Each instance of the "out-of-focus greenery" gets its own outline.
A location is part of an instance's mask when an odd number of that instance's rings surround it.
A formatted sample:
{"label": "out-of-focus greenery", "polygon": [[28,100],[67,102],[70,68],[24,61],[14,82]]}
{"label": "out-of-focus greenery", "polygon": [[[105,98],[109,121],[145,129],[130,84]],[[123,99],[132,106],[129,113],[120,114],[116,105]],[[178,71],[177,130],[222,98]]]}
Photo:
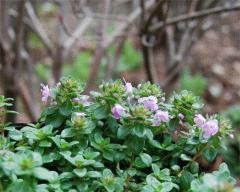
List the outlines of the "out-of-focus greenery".
{"label": "out-of-focus greenery", "polygon": [[44,2],[40,3],[37,7],[37,12],[41,15],[51,14],[55,12],[57,10],[57,6],[53,3],[49,2]]}
{"label": "out-of-focus greenery", "polygon": [[[142,56],[140,52],[136,49],[131,41],[127,40],[124,43],[121,54],[119,60],[119,65],[118,63],[116,70],[115,68],[115,72],[122,72],[132,70],[139,68],[142,60]],[[110,47],[108,51],[110,57],[115,57],[116,48],[115,44],[114,46]]]}
{"label": "out-of-focus greenery", "polygon": [[63,75],[66,76],[70,76],[75,79],[79,79],[83,81],[87,81],[89,72],[91,59],[92,56],[90,52],[81,52],[81,53],[77,55],[73,62],[73,64],[64,65],[63,71]]}
{"label": "out-of-focus greenery", "polygon": [[36,72],[38,76],[43,82],[47,82],[51,75],[51,69],[44,63],[39,62],[39,63],[36,64],[35,69]]}
{"label": "out-of-focus greenery", "polygon": [[43,46],[42,42],[36,34],[32,33],[29,35],[28,43],[29,47],[35,49],[43,49],[44,48],[44,44]]}
{"label": "out-of-focus greenery", "polygon": [[194,180],[191,184],[191,190],[194,192],[203,192],[201,191],[207,192],[211,192],[215,191],[222,192],[239,192],[240,190],[239,188],[235,189],[234,190],[232,186],[234,183],[234,178],[231,177],[230,174],[229,170],[226,164],[224,163],[220,165],[219,170],[215,171],[212,173],[208,173],[204,175],[200,178]]}
{"label": "out-of-focus greenery", "polygon": [[181,90],[188,90],[192,92],[196,95],[199,96],[203,96],[203,95],[207,88],[207,82],[206,78],[204,78],[201,74],[191,75],[189,69],[185,69],[182,74],[180,80],[180,86]]}
{"label": "out-of-focus greenery", "polygon": [[228,109],[224,112],[224,114],[231,122],[234,129],[240,128],[240,105],[238,106],[233,106]]}
{"label": "out-of-focus greenery", "polygon": [[230,121],[234,130],[235,130],[233,139],[228,139],[227,142],[227,150],[223,151],[224,160],[227,162],[232,173],[236,175],[236,176],[240,176],[240,130],[240,106],[232,106],[224,112],[223,113],[225,117],[227,117]]}
{"label": "out-of-focus greenery", "polygon": [[[85,82],[87,81],[89,74],[90,67],[91,63],[91,60],[93,56],[91,52],[85,51],[80,53],[73,59],[73,63],[68,63],[64,64],[63,69],[63,76],[71,76],[72,78],[81,80]],[[132,42],[128,41],[127,40],[124,44],[122,52],[120,56],[119,63],[116,69],[114,69],[114,73],[118,73],[131,70],[137,69],[140,65],[142,58],[141,54],[134,46]],[[41,80],[45,82],[47,82],[49,78],[50,80],[51,74],[51,69],[48,65],[43,62],[38,62],[35,67],[36,73]],[[104,57],[101,63],[98,76],[98,80],[100,80],[104,79],[108,62],[110,62],[115,59],[110,60]],[[42,44],[39,44],[39,40],[37,36],[32,36],[29,42],[33,48],[41,48]],[[110,57],[114,57],[115,49],[115,47],[112,47],[108,50],[109,52]]]}
{"label": "out-of-focus greenery", "polygon": [[134,46],[129,40],[125,41],[121,56],[119,61],[119,65],[117,67],[117,71],[120,72],[131,70],[137,69],[140,65],[142,58],[142,57],[141,53],[134,48]]}

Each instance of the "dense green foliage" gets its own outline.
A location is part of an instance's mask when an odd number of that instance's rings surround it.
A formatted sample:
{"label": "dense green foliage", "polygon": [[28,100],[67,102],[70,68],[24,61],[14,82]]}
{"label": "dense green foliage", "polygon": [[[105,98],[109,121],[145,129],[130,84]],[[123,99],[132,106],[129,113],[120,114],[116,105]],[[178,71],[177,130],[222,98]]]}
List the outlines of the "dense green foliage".
{"label": "dense green foliage", "polygon": [[233,174],[237,176],[240,176],[240,133],[240,106],[233,106],[224,111],[223,115],[230,120],[232,126],[234,130],[234,133],[232,138],[230,138],[226,139],[227,150],[222,150],[223,156],[225,161],[227,162],[232,173]]}
{"label": "dense green foliage", "polygon": [[[84,90],[82,84],[71,79],[64,78],[55,88],[51,88],[51,100],[36,124],[30,124],[19,129],[11,125],[4,125],[4,134],[0,138],[0,191],[13,192],[59,192],[63,191],[74,192],[91,192],[96,191],[119,192],[123,191],[164,192],[172,191],[195,192],[201,191],[208,192],[236,192],[240,190],[234,188],[235,180],[231,177],[226,164],[221,164],[219,171],[205,174],[198,162],[198,158],[203,157],[209,162],[213,161],[217,154],[217,150],[223,146],[221,140],[231,132],[230,127],[223,117],[215,115],[206,119],[216,119],[219,126],[219,132],[208,138],[203,138],[203,129],[194,123],[194,116],[200,112],[202,105],[197,97],[186,91],[175,93],[165,102],[164,95],[159,86],[148,83],[142,83],[137,88],[133,88],[132,92],[128,91],[121,81],[107,82],[100,85],[99,92],[91,92],[90,100],[86,102],[86,96],[82,95]],[[155,112],[146,108],[138,99],[149,96],[157,98],[158,109],[169,113],[169,121],[165,120],[158,124],[154,124]],[[117,104],[124,109],[119,119],[113,112],[113,107]]]}
{"label": "dense green foliage", "polygon": [[187,90],[192,91],[195,95],[202,96],[204,96],[203,95],[207,88],[207,82],[206,78],[205,78],[200,74],[198,74],[191,76],[189,69],[185,69],[182,74],[180,80],[180,85],[182,90]]}

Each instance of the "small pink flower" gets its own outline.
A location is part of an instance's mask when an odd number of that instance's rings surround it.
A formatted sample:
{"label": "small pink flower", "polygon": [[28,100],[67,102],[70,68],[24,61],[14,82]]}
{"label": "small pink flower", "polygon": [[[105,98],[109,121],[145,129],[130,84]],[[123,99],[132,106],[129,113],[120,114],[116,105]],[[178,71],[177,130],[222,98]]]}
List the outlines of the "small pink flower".
{"label": "small pink flower", "polygon": [[112,110],[111,110],[113,115],[115,119],[120,119],[123,114],[124,114],[126,110],[120,105],[119,104],[115,104],[112,108]]}
{"label": "small pink flower", "polygon": [[125,86],[126,91],[128,94],[132,94],[133,90],[133,87],[131,83],[127,82]]}
{"label": "small pink flower", "polygon": [[182,120],[186,117],[181,113],[179,113],[178,116],[179,119]]}
{"label": "small pink flower", "polygon": [[218,125],[218,121],[214,119],[215,120],[209,120],[205,123],[202,125],[203,133],[203,138],[206,139],[207,139],[212,136],[216,134],[217,134],[217,133],[219,129]]}
{"label": "small pink flower", "polygon": [[167,111],[163,111],[159,110],[155,113],[154,118],[153,126],[154,124],[154,126],[158,126],[163,122],[167,122],[170,120],[169,113]]}
{"label": "small pink flower", "polygon": [[41,97],[42,102],[46,103],[47,102],[49,97],[51,97],[51,93],[49,88],[48,85],[41,84],[41,89],[42,99]]}
{"label": "small pink flower", "polygon": [[76,97],[72,99],[72,102],[75,103],[79,103],[80,101],[80,99]]}
{"label": "small pink flower", "polygon": [[151,96],[147,97],[143,97],[139,99],[138,100],[139,103],[144,105],[144,108],[154,111],[156,111],[158,109],[157,98],[154,96]]}
{"label": "small pink flower", "polygon": [[206,121],[206,120],[201,114],[197,114],[196,116],[195,114],[194,122],[198,127],[202,127],[203,125]]}

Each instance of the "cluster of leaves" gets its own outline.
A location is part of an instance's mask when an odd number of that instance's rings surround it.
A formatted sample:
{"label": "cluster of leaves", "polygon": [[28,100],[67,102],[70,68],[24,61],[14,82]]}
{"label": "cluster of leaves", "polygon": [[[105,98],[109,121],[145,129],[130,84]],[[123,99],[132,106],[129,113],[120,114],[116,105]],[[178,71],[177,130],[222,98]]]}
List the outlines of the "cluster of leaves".
{"label": "cluster of leaves", "polygon": [[239,165],[240,159],[240,106],[232,106],[223,113],[224,116],[229,119],[232,126],[234,130],[234,137],[226,140],[226,143],[228,150],[224,150],[222,151],[224,159],[228,164],[229,166],[229,168],[233,175],[240,176],[240,163]]}
{"label": "cluster of leaves", "polygon": [[7,126],[7,124],[5,122],[5,118],[6,114],[11,113],[15,113],[17,112],[7,109],[13,105],[10,102],[13,100],[10,98],[5,98],[4,96],[0,95],[0,134],[3,134],[5,126]]}
{"label": "cluster of leaves", "polygon": [[[143,83],[133,90],[131,95],[125,91],[125,87],[121,81],[114,81],[103,83],[99,88],[99,92],[91,92],[91,103],[77,102],[75,98],[82,98],[84,89],[82,83],[64,77],[56,87],[51,89],[51,101],[36,124],[30,124],[20,129],[10,125],[5,127],[5,136],[0,136],[0,191],[13,192],[61,192],[65,191],[72,192],[84,192],[103,191],[112,192],[131,191],[156,192],[181,191],[198,192],[202,186],[208,192],[224,191],[235,192],[240,191],[234,187],[234,180],[230,175],[225,164],[221,165],[220,170],[211,174],[205,174],[197,160],[201,156],[209,161],[213,160],[222,144],[221,140],[229,133],[229,126],[222,117],[216,115],[220,128],[218,133],[206,140],[202,136],[202,130],[193,123],[194,114],[198,113],[202,106],[197,97],[190,93],[185,91],[178,94],[174,93],[167,103],[161,99],[164,95],[159,86],[148,83]],[[145,109],[137,100],[149,96],[155,96],[158,100],[159,109],[170,112],[171,120],[158,126],[153,126],[153,111]],[[127,110],[127,115],[123,115],[121,119],[115,119],[111,110],[116,103],[122,106]],[[185,119],[179,119],[178,113],[184,114]]]}

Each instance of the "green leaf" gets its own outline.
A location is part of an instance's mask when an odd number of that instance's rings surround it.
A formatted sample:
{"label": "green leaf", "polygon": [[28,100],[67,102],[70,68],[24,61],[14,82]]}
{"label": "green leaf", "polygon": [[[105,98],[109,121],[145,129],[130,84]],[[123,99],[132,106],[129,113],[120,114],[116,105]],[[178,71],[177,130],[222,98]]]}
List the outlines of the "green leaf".
{"label": "green leaf", "polygon": [[213,161],[216,157],[217,153],[216,149],[212,146],[209,147],[203,150],[203,154],[204,158],[205,158],[209,161]]}
{"label": "green leaf", "polygon": [[123,139],[128,135],[129,135],[131,131],[132,130],[127,127],[121,126],[120,125],[117,131],[117,136],[119,139]]}
{"label": "green leaf", "polygon": [[172,118],[169,122],[169,130],[173,132],[177,129],[177,127],[179,124],[179,119],[175,118],[173,120]]}
{"label": "green leaf", "polygon": [[10,133],[8,134],[10,138],[16,141],[18,141],[22,140],[23,137],[21,136],[23,135],[22,132],[21,132],[18,130],[14,129],[8,132]]}
{"label": "green leaf", "polygon": [[39,145],[41,147],[51,147],[52,145],[52,143],[50,141],[44,140],[40,142]]}
{"label": "green leaf", "polygon": [[152,162],[152,160],[151,156],[145,153],[141,153],[143,154],[140,154],[140,157],[142,161],[143,161],[146,166],[151,166]]}
{"label": "green leaf", "polygon": [[50,181],[54,179],[53,175],[50,171],[45,168],[41,167],[36,167],[35,169],[34,167],[33,174],[34,176],[39,179],[44,180]]}
{"label": "green leaf", "polygon": [[154,173],[155,174],[159,174],[160,173],[160,169],[158,165],[156,164],[152,164],[152,169]]}
{"label": "green leaf", "polygon": [[191,183],[194,178],[192,174],[188,171],[184,171],[182,174],[182,176],[180,178],[180,183],[181,191],[187,191],[189,188]]}
{"label": "green leaf", "polygon": [[146,134],[146,130],[144,126],[136,126],[138,127],[134,127],[132,133],[132,134],[137,136],[141,138],[145,136]]}
{"label": "green leaf", "polygon": [[190,166],[190,169],[193,174],[196,173],[198,173],[199,169],[199,165],[198,162],[193,161]]}
{"label": "green leaf", "polygon": [[148,175],[146,179],[146,183],[149,185],[155,187],[153,188],[157,188],[160,184],[160,182],[154,177],[150,175]]}
{"label": "green leaf", "polygon": [[88,177],[95,178],[99,178],[103,175],[99,172],[97,171],[88,171],[87,174]]}
{"label": "green leaf", "polygon": [[59,114],[54,114],[47,116],[45,122],[47,124],[49,124],[53,126],[53,128],[60,127],[63,123],[65,121],[65,117]]}
{"label": "green leaf", "polygon": [[180,158],[184,161],[191,161],[193,159],[185,154],[181,154]]}
{"label": "green leaf", "polygon": [[32,183],[27,182],[29,181],[18,180],[13,182],[8,186],[8,189],[7,187],[6,192],[35,192],[35,191],[33,187]]}
{"label": "green leaf", "polygon": [[104,169],[103,172],[103,177],[113,177],[113,174],[111,170],[109,169]]}
{"label": "green leaf", "polygon": [[171,168],[172,170],[176,172],[180,171],[180,169],[181,169],[179,165],[173,165]]}
{"label": "green leaf", "polygon": [[61,137],[64,138],[68,138],[73,137],[76,133],[75,129],[71,128],[66,128],[68,129],[64,129],[61,133]]}
{"label": "green leaf", "polygon": [[178,187],[175,183],[169,182],[165,182],[161,184],[162,186],[162,191],[160,192],[169,192],[174,188],[178,188]]}
{"label": "green leaf", "polygon": [[126,142],[126,144],[129,148],[131,150],[137,155],[141,153],[145,145],[145,139],[143,138],[133,137],[129,137]]}
{"label": "green leaf", "polygon": [[59,110],[60,112],[63,116],[67,116],[71,114],[72,110],[72,102],[69,100],[66,101],[59,106]]}
{"label": "green leaf", "polygon": [[74,169],[73,171],[79,178],[80,176],[80,178],[85,176],[87,172],[87,169],[85,168],[81,169]]}
{"label": "green leaf", "polygon": [[107,112],[104,107],[100,106],[98,107],[93,111],[93,115],[94,115],[96,119],[100,120],[106,118],[108,116]]}

